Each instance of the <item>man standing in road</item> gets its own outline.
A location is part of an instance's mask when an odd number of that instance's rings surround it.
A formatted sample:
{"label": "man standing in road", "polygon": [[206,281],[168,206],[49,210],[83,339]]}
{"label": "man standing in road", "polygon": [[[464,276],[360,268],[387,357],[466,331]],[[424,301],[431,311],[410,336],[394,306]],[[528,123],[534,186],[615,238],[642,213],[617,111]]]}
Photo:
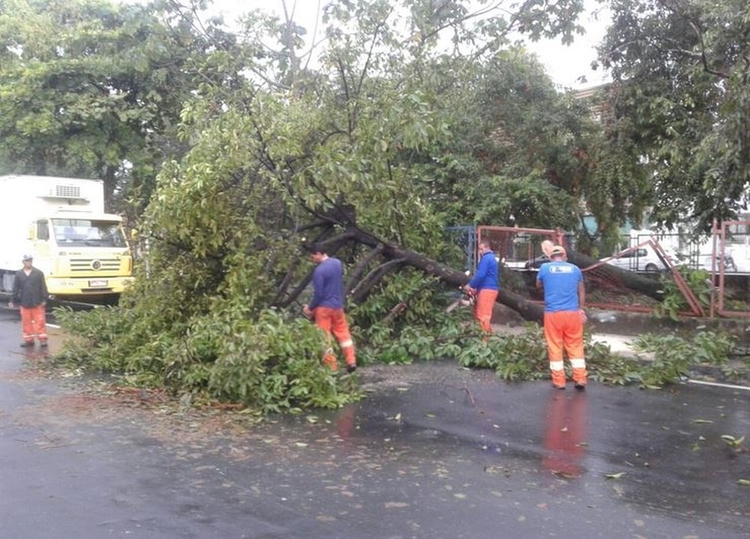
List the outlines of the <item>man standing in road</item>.
{"label": "man standing in road", "polygon": [[480,257],[476,273],[469,283],[465,285],[464,289],[466,293],[475,297],[474,315],[480,326],[486,333],[492,333],[491,322],[493,311],[499,288],[499,275],[497,258],[491,248],[489,240],[484,239],[479,242],[478,251]]}
{"label": "man standing in road", "polygon": [[585,291],[582,274],[579,268],[573,264],[568,263],[564,247],[557,245],[552,248],[550,255],[551,261],[542,265],[538,273],[536,284],[539,289],[543,287],[545,304],[544,319],[544,332],[547,344],[553,386],[558,389],[565,389],[566,381],[563,358],[563,352],[566,351],[571,364],[573,380],[577,389],[581,391],[585,389],[587,381],[587,374],[583,341],[583,326],[586,320],[584,309],[585,301]]}
{"label": "man standing in road", "polygon": [[339,259],[328,256],[323,247],[316,245],[312,245],[309,250],[312,261],[317,264],[312,276],[313,292],[313,297],[309,305],[303,305],[303,314],[307,317],[313,319],[318,327],[322,329],[328,337],[329,346],[324,355],[324,363],[334,371],[338,369],[337,359],[330,345],[331,335],[335,337],[340,346],[347,365],[347,372],[352,373],[357,369],[354,346],[345,315],[344,306],[343,266]]}
{"label": "man standing in road", "polygon": [[33,267],[33,257],[29,255],[23,255],[23,268],[16,273],[14,282],[12,298],[9,307],[19,304],[22,323],[22,330],[23,338],[22,347],[33,347],[35,335],[39,340],[41,346],[46,348],[48,337],[46,330],[46,305],[48,294],[45,277],[42,271]]}

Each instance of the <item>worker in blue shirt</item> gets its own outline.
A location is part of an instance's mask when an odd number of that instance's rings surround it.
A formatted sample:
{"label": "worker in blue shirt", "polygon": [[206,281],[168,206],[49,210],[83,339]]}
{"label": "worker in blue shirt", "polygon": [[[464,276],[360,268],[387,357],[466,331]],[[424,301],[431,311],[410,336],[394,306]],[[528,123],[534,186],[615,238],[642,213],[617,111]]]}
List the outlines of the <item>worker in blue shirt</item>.
{"label": "worker in blue shirt", "polygon": [[497,258],[491,248],[489,240],[484,239],[479,242],[478,249],[479,261],[475,275],[464,288],[466,293],[472,295],[475,299],[474,315],[480,326],[486,333],[492,333],[491,322],[494,306],[497,298],[499,287],[499,270]]}
{"label": "worker in blue shirt", "polygon": [[576,266],[568,262],[565,247],[556,244],[551,251],[550,256],[551,261],[542,265],[537,276],[537,288],[543,288],[545,303],[544,322],[543,326],[547,346],[553,386],[558,389],[566,389],[566,375],[564,369],[564,351],[570,361],[575,388],[584,391],[587,383],[587,374],[584,345],[584,324],[587,320],[585,312],[585,289],[581,270]]}

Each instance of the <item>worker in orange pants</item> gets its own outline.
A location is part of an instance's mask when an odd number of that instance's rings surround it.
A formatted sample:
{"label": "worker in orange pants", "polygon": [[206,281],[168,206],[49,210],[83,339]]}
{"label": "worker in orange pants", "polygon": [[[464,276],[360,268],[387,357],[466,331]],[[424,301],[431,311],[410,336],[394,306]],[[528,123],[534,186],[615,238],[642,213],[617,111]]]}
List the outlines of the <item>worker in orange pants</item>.
{"label": "worker in orange pants", "polygon": [[486,333],[492,333],[491,320],[499,288],[499,271],[497,258],[491,248],[489,240],[483,239],[478,243],[478,252],[480,257],[476,272],[473,278],[465,286],[463,291],[475,297],[474,315],[480,326]]}
{"label": "worker in orange pants", "polygon": [[557,245],[551,251],[550,257],[551,261],[541,265],[536,281],[537,287],[544,289],[545,310],[544,315],[544,332],[547,344],[548,354],[553,386],[559,389],[565,389],[566,379],[564,368],[564,353],[566,351],[571,364],[573,379],[576,389],[583,391],[588,383],[583,340],[583,326],[587,319],[584,311],[585,293],[582,273],[578,267],[566,261],[566,252],[563,246]]}
{"label": "worker in orange pants", "polygon": [[12,307],[17,303],[21,313],[23,342],[22,340],[21,347],[33,347],[35,338],[39,339],[40,346],[47,347],[48,336],[46,330],[46,305],[48,294],[44,273],[33,266],[33,257],[25,254],[22,259],[23,268],[16,273],[13,288],[13,294],[8,306]]}
{"label": "worker in orange pants", "polygon": [[317,264],[312,276],[313,296],[311,303],[303,306],[303,314],[307,317],[314,320],[317,326],[325,332],[329,340],[329,345],[324,355],[324,363],[333,370],[337,370],[338,363],[330,342],[332,336],[336,339],[343,353],[347,367],[347,372],[353,372],[357,369],[355,350],[344,311],[343,265],[339,259],[328,256],[323,247],[319,245],[309,246],[310,255],[313,262]]}

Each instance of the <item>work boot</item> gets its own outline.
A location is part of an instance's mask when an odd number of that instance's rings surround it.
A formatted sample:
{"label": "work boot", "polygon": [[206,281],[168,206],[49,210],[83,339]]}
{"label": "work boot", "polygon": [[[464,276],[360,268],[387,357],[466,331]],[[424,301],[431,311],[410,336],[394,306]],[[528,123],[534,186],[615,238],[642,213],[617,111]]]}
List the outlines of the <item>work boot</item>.
{"label": "work boot", "polygon": [[33,340],[31,341],[23,341],[20,345],[20,347],[32,347],[34,346],[34,342]]}
{"label": "work boot", "polygon": [[586,387],[586,384],[584,383],[576,383],[575,385],[575,389],[580,392],[581,392],[585,391]]}
{"label": "work boot", "polygon": [[48,341],[46,340],[41,340],[40,342],[40,346],[43,347],[47,347],[48,345]]}
{"label": "work boot", "polygon": [[566,376],[564,370],[553,370],[551,373],[552,382],[553,388],[560,389],[564,390],[566,386]]}
{"label": "work boot", "polygon": [[356,371],[357,367],[357,365],[355,364],[354,364],[347,365],[347,369],[346,367],[347,373],[352,373]]}
{"label": "work boot", "polygon": [[572,377],[576,387],[580,386],[585,386],[587,382],[587,372],[586,368],[582,368],[573,368],[572,373]]}

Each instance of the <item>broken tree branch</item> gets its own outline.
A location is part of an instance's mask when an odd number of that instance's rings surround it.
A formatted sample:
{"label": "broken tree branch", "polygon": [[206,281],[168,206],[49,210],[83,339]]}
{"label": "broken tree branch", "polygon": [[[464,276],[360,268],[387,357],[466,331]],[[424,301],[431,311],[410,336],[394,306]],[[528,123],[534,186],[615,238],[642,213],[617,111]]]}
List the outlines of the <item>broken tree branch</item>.
{"label": "broken tree branch", "polygon": [[360,303],[368,296],[371,291],[388,273],[404,264],[405,260],[401,259],[393,259],[379,266],[370,272],[353,290],[351,296],[351,300],[355,303]]}
{"label": "broken tree branch", "polygon": [[345,288],[345,295],[349,295],[352,291],[356,284],[360,279],[360,277],[366,268],[378,255],[382,254],[383,248],[382,244],[379,244],[358,262],[350,274],[350,276]]}

